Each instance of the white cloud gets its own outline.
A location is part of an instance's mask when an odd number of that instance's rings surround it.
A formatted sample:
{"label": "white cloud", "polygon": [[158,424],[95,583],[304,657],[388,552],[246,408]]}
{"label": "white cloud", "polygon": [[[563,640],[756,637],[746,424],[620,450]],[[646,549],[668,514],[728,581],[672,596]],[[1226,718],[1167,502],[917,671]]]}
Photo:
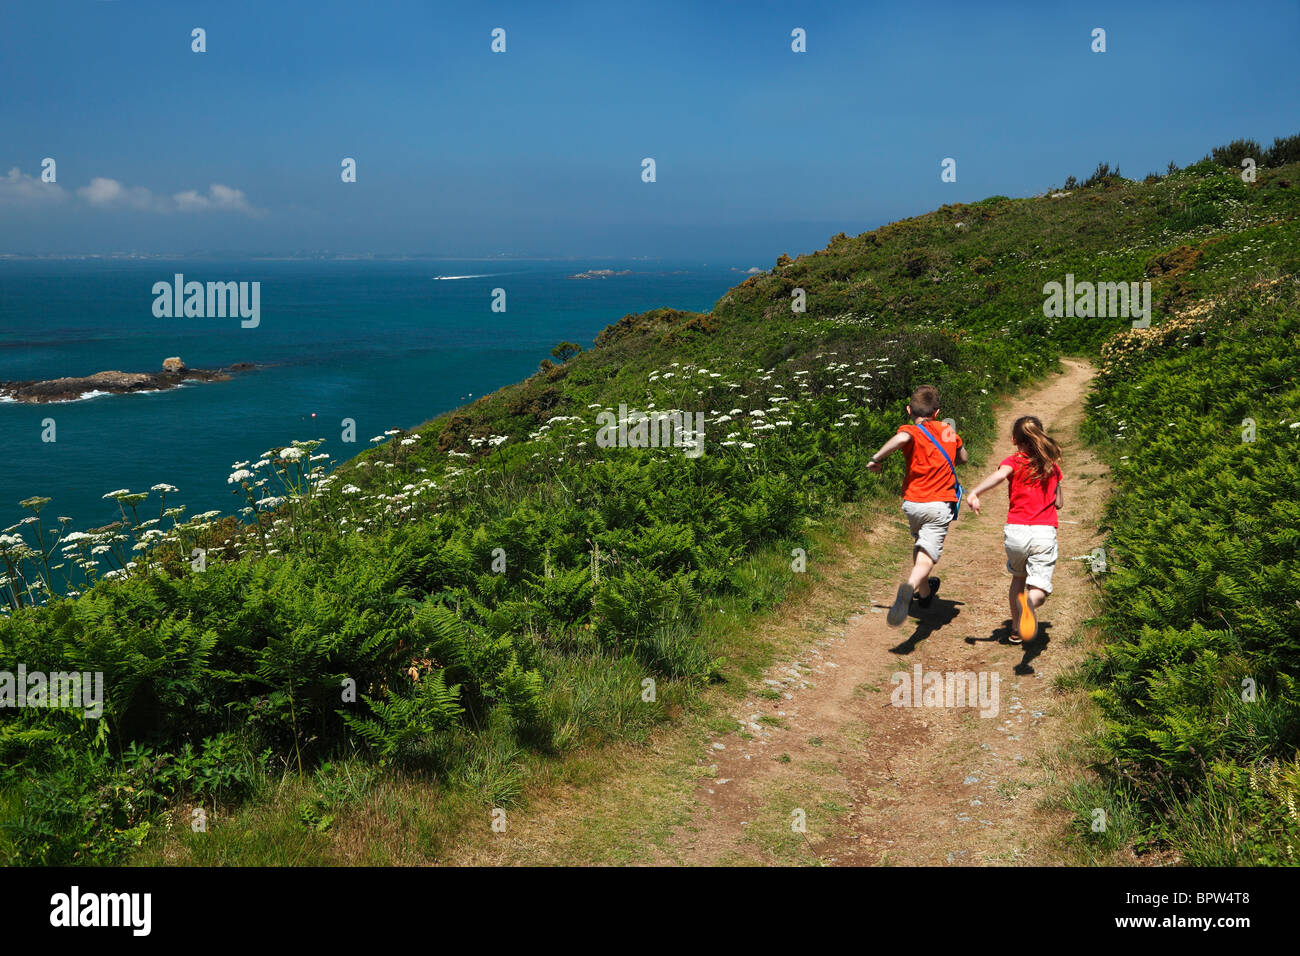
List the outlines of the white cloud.
{"label": "white cloud", "polygon": [[172,198],[180,212],[235,211],[250,215],[257,215],[258,211],[249,204],[244,193],[240,190],[220,184],[213,183],[209,188],[207,197],[191,189],[175,194]]}
{"label": "white cloud", "polygon": [[73,195],[83,203],[98,209],[124,209],[166,215],[170,214],[235,213],[252,217],[261,217],[266,213],[250,204],[242,190],[218,183],[211,184],[206,193],[195,190],[185,190],[169,196],[156,195],[144,186],[130,187],[115,179],[107,177],[95,177],[86,185],[69,192],[57,183],[45,183],[37,176],[29,176],[15,166],[5,175],[0,175],[0,206],[11,205],[61,202]]}
{"label": "white cloud", "polygon": [[128,187],[116,180],[104,177],[95,177],[88,186],[77,189],[78,195],[90,205],[102,208],[126,208],[163,214],[178,213],[235,212],[251,216],[259,216],[262,212],[251,205],[242,191],[222,184],[211,184],[206,195],[194,190],[185,190],[170,197],[156,196],[145,187]]}
{"label": "white cloud", "polygon": [[77,193],[79,197],[93,206],[100,207],[123,207],[146,211],[166,212],[149,190],[143,187],[128,188],[116,180],[104,177],[94,177],[89,185],[78,189]]}
{"label": "white cloud", "polygon": [[62,201],[66,196],[65,191],[56,183],[46,183],[35,177],[24,174],[15,166],[4,176],[0,176],[0,204],[36,201]]}
{"label": "white cloud", "polygon": [[110,204],[120,198],[124,191],[120,183],[115,180],[106,178],[94,178],[89,186],[80,188],[78,192],[82,198],[94,205]]}

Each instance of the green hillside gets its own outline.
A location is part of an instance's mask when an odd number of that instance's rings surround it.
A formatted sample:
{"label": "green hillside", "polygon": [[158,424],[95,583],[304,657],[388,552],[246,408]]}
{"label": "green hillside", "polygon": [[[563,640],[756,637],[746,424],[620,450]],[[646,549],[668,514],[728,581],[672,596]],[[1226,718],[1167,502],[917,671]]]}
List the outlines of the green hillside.
{"label": "green hillside", "polygon": [[[103,671],[107,696],[102,719],[36,707],[0,710],[0,849],[10,863],[120,862],[158,838],[177,808],[205,807],[209,815],[267,800],[286,777],[306,788],[301,827],[328,828],[338,803],[384,774],[427,781],[446,801],[509,807],[533,770],[608,741],[635,741],[698,702],[706,686],[753,676],[743,647],[705,638],[698,625],[707,614],[751,615],[780,601],[799,572],[791,558],[851,504],[898,493],[899,463],[891,459],[885,483],[866,472],[867,458],[895,429],[915,385],[939,385],[943,411],[977,450],[989,442],[994,400],[1055,368],[1061,355],[1088,354],[1104,366],[1088,425],[1117,475],[1104,574],[1106,649],[1078,679],[1093,687],[1107,723],[1095,742],[1098,774],[1078,787],[1079,839],[1101,857],[1120,849],[1172,848],[1190,863],[1289,863],[1300,836],[1299,765],[1300,583],[1296,555],[1300,481],[1300,136],[1265,150],[1256,181],[1244,183],[1233,147],[1184,170],[1131,182],[1103,169],[1069,193],[952,205],[789,259],[733,288],[707,315],[666,309],[622,317],[585,350],[455,412],[402,432],[328,474],[309,436],[232,471],[232,487],[244,487],[255,523],[177,513],[163,492],[120,495],[122,522],[76,537],[43,516],[2,532],[0,566],[12,610],[0,619],[0,670]],[[1044,316],[1045,285],[1151,282],[1152,329],[1133,329],[1131,316]],[[601,447],[598,416],[625,407],[642,412],[703,414],[704,454],[679,447]],[[1087,812],[1101,805],[1121,824],[1093,835]],[[118,568],[105,581],[95,557]]]}

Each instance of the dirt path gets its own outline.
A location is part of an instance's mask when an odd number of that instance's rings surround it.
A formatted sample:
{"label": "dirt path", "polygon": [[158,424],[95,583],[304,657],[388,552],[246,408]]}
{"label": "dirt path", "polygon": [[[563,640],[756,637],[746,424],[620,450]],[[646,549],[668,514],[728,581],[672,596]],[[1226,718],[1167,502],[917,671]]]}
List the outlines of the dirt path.
{"label": "dirt path", "polygon": [[[1066,501],[1053,594],[1040,614],[1043,637],[1027,648],[1004,642],[1009,629],[1002,531],[1006,508],[1005,485],[987,494],[982,517],[965,510],[951,530],[937,572],[943,584],[932,607],[895,630],[885,625],[885,611],[910,562],[910,536],[896,504],[861,527],[849,528],[832,553],[809,555],[808,587],[754,624],[753,647],[786,649],[742,697],[658,728],[644,744],[608,745],[571,757],[555,777],[531,787],[527,806],[511,812],[507,834],[484,827],[460,833],[439,862],[464,865],[686,864],[797,865],[1047,864],[1074,861],[1059,846],[1068,815],[1044,807],[1051,783],[1075,779],[1079,767],[1063,752],[1093,720],[1083,691],[1056,691],[1053,678],[1068,672],[1084,655],[1091,639],[1083,623],[1095,613],[1096,589],[1079,557],[1101,544],[1097,529],[1108,486],[1108,473],[1077,437],[1093,367],[1080,360],[1063,360],[1063,370],[1006,403],[997,418],[998,439],[980,468],[962,470],[970,487],[1009,451],[1010,424],[1019,413],[1036,413],[1063,446]],[[997,714],[983,719],[976,708],[891,706],[891,675],[922,672],[979,672],[998,677]],[[791,826],[802,816],[804,832]]]}
{"label": "dirt path", "polygon": [[[808,859],[833,864],[975,864],[1052,863],[1061,859],[1052,846],[1063,822],[1060,815],[1040,808],[1042,789],[1053,777],[1054,755],[1076,730],[1071,697],[1056,692],[1052,681],[1084,656],[1083,623],[1093,612],[1096,590],[1082,561],[1070,560],[1101,544],[1096,529],[1107,489],[1107,471],[1077,437],[1093,367],[1080,360],[1063,360],[1064,372],[1013,399],[998,415],[996,444],[981,469],[964,468],[964,483],[971,486],[1009,451],[1010,423],[1020,414],[1034,412],[1063,446],[1066,506],[1061,514],[1060,547],[1053,594],[1040,614],[1040,639],[1024,647],[1006,643],[1009,626],[1002,531],[1006,507],[1005,484],[986,495],[983,516],[966,509],[950,532],[937,573],[943,584],[932,607],[891,630],[884,616],[907,562],[883,570],[868,603],[801,655],[769,669],[759,692],[733,711],[737,730],[710,740],[690,819],[656,849],[659,861],[676,863],[791,862],[791,840]],[[971,707],[898,707],[891,705],[891,674],[923,672],[978,671],[998,679],[998,713],[987,718]],[[901,515],[870,533],[868,544],[907,544],[907,524]],[[806,833],[790,826],[803,814]]]}

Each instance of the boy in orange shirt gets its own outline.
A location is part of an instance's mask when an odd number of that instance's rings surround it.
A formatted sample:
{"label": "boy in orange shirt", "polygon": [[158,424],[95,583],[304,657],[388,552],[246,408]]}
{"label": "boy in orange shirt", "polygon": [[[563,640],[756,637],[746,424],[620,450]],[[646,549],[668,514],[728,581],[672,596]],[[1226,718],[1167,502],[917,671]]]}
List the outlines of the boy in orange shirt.
{"label": "boy in orange shirt", "polygon": [[872,457],[867,468],[876,473],[882,472],[881,460],[901,448],[907,458],[902,510],[908,519],[914,542],[912,572],[900,587],[886,618],[889,626],[897,627],[906,618],[914,594],[920,607],[928,607],[940,583],[938,578],[930,578],[929,573],[938,562],[949,525],[956,515],[958,501],[955,465],[965,463],[969,457],[961,439],[951,427],[935,420],[939,410],[939,394],[935,386],[923,385],[916,389],[906,410],[913,423],[903,425]]}

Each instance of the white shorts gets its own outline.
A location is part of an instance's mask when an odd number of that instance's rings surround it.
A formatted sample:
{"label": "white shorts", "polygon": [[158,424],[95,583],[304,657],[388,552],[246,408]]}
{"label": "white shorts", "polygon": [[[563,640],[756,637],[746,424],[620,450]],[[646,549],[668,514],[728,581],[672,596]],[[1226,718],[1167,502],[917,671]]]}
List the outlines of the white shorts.
{"label": "white shorts", "polygon": [[944,541],[952,518],[952,505],[947,502],[927,502],[921,503],[904,500],[902,510],[908,520],[915,547],[923,549],[936,563],[940,558]]}
{"label": "white shorts", "polygon": [[1004,544],[1007,556],[1007,570],[1014,576],[1026,578],[1026,586],[1040,589],[1048,593],[1052,591],[1052,577],[1058,555],[1057,528],[1047,525],[1031,525],[1007,524],[1004,530]]}

